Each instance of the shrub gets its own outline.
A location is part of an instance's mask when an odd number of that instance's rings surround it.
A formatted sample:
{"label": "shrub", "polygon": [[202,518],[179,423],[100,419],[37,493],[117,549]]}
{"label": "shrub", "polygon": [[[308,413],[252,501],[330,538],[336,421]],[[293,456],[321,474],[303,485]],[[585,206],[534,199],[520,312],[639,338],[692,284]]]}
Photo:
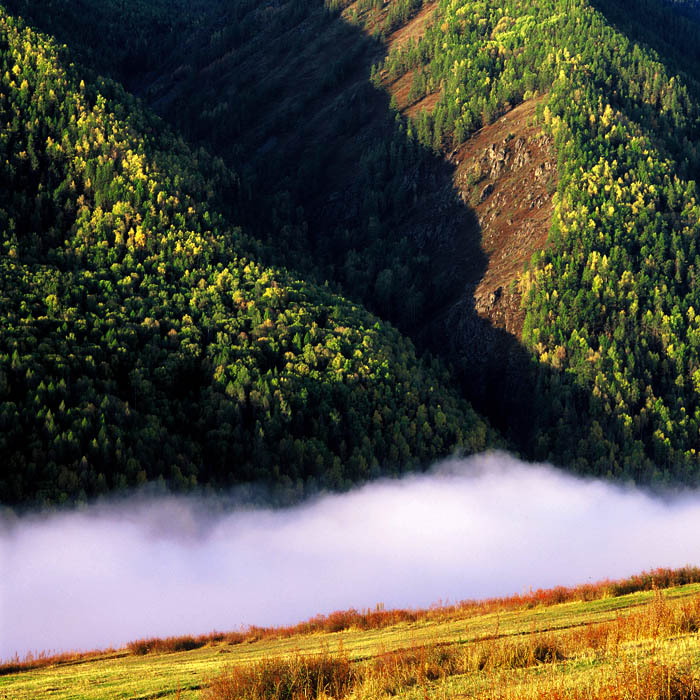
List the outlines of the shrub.
{"label": "shrub", "polygon": [[330,696],[337,699],[345,697],[351,689],[355,680],[354,670],[346,655],[341,653],[333,656],[326,652],[318,655],[309,655],[297,654],[290,658],[269,658],[244,666],[232,666],[213,680],[202,696],[202,700],[298,700]]}
{"label": "shrub", "polygon": [[175,636],[164,638],[152,638],[136,640],[128,643],[127,648],[133,653],[137,655],[143,655],[155,652],[174,652],[187,651],[200,648],[211,642],[227,640],[230,635],[226,635],[219,633],[214,633],[210,635],[203,635],[196,637],[190,635],[180,636]]}

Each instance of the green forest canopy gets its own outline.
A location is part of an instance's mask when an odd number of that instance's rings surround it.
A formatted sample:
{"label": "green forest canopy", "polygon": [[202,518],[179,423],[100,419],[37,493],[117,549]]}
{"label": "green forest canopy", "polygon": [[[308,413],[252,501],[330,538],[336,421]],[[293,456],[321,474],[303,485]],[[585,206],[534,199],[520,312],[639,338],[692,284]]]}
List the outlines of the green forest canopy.
{"label": "green forest canopy", "polygon": [[[690,3],[626,3],[619,0],[472,1],[440,0],[425,35],[379,56],[372,41],[312,74],[300,96],[283,93],[299,26],[319,41],[306,43],[323,57],[327,32],[344,51],[338,14],[311,0],[264,5],[243,0],[171,10],[168,3],[128,1],[129,13],[118,23],[121,2],[100,3],[106,48],[100,60],[96,32],[84,32],[62,5],[11,0],[5,6],[70,44],[66,50],[3,12],[2,142],[2,304],[7,311],[0,337],[1,489],[6,502],[79,498],[161,477],[176,488],[260,479],[284,484],[289,493],[300,493],[304,484],[334,487],[428,461],[457,449],[472,451],[494,443],[494,435],[466,404],[471,392],[438,361],[418,360],[410,339],[363,309],[368,306],[411,336],[428,336],[449,299],[437,298],[450,279],[442,280],[425,242],[401,234],[400,216],[422,201],[405,173],[429,169],[433,154],[451,149],[518,102],[546,94],[539,122],[555,139],[559,177],[550,240],[521,280],[527,316],[522,340],[534,366],[530,430],[513,445],[525,456],[553,461],[583,473],[697,484],[700,419],[697,178],[700,89],[696,7]],[[437,107],[409,122],[388,109],[369,136],[352,130],[343,109],[328,121],[329,135],[356,144],[356,217],[338,224],[313,209],[325,196],[327,160],[294,143],[264,148],[281,124],[296,124],[344,83],[358,59],[367,62],[366,83],[382,71],[395,78],[412,71],[412,98],[440,91]],[[194,147],[170,131],[120,87],[71,63],[75,55],[122,81],[168,118]],[[202,69],[223,59],[248,70],[221,72],[236,88],[222,96],[220,84],[200,80]],[[360,126],[378,102],[365,87],[346,109]],[[396,1],[383,32],[405,21],[421,3]],[[142,74],[157,70],[158,57],[183,80],[174,86]],[[272,82],[249,78],[261,60]],[[187,62],[174,36],[188,30]],[[91,3],[74,1],[75,17]],[[358,9],[373,13],[374,3],[359,3]],[[445,357],[459,369],[459,352]]]}
{"label": "green forest canopy", "polygon": [[1,12],[0,104],[7,120],[1,131],[0,229],[2,237],[0,296],[3,320],[0,336],[0,492],[5,503],[63,501],[162,479],[175,488],[256,480],[273,482],[294,497],[307,485],[340,489],[357,480],[427,462],[454,450],[479,451],[494,440],[489,428],[447,384],[442,365],[418,360],[413,346],[394,329],[337,295],[256,262],[257,246],[207,205],[212,179],[236,182],[222,163],[192,151],[113,82],[84,78],[65,50]]}

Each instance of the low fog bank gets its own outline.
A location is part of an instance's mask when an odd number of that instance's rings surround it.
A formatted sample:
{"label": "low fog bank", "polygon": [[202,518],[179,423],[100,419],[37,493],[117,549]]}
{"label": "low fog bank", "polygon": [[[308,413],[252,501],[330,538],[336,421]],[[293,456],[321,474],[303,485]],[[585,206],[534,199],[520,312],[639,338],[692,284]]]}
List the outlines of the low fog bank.
{"label": "low fog bank", "polygon": [[135,638],[236,629],[243,625],[285,625],[319,614],[347,608],[429,606],[432,602],[513,594],[527,589],[621,577],[649,568],[700,563],[700,492],[695,491],[662,498],[598,481],[577,479],[545,466],[530,466],[501,453],[445,462],[427,474],[370,484],[346,494],[326,496],[285,511],[241,509],[215,515],[206,500],[170,497],[129,501],[47,516],[26,516],[14,521],[0,521],[0,659],[39,650],[80,650],[121,645]]}

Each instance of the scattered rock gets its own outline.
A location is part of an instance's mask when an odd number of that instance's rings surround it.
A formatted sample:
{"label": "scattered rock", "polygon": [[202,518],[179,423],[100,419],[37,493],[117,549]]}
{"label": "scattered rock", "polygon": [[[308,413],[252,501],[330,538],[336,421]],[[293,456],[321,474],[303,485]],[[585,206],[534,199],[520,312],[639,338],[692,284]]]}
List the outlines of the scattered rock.
{"label": "scattered rock", "polygon": [[494,187],[493,183],[488,183],[484,188],[481,193],[480,198],[480,202],[484,202],[492,193],[494,191]]}
{"label": "scattered rock", "polygon": [[[453,309],[454,317],[469,325],[468,336],[479,345],[474,335],[489,327],[499,327],[516,336],[521,333],[525,315],[521,305],[521,294],[514,283],[534,250],[542,249],[546,245],[548,228],[551,218],[551,197],[546,193],[549,183],[556,180],[556,162],[552,153],[552,138],[538,131],[538,126],[526,122],[526,117],[534,112],[534,104],[524,104],[513,116],[519,117],[519,123],[509,118],[505,129],[500,123],[487,126],[462,145],[456,155],[451,148],[448,157],[454,162],[458,157],[461,162],[459,169],[455,171],[454,181],[464,203],[473,208],[480,229],[482,247],[490,262],[480,278]],[[475,311],[478,322],[468,316]]]}

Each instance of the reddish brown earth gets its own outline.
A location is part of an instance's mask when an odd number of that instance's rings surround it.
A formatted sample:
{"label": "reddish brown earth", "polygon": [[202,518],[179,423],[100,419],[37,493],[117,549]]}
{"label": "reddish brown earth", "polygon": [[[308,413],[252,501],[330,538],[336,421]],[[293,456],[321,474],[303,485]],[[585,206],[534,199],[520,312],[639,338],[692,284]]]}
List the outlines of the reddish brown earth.
{"label": "reddish brown earth", "polygon": [[[388,50],[400,46],[411,38],[418,40],[424,35],[427,27],[433,18],[433,14],[438,5],[437,0],[428,0],[414,16],[405,24],[398,28],[387,37],[386,46]],[[341,14],[346,21],[359,21],[367,34],[372,34],[383,27],[387,18],[392,0],[384,0],[384,6],[378,9],[361,9],[361,0],[354,0],[346,3]]]}
{"label": "reddish brown earth", "polygon": [[519,338],[524,319],[518,282],[525,265],[535,252],[545,247],[553,211],[552,195],[557,185],[556,161],[551,137],[544,135],[535,119],[535,109],[542,98],[525,102],[511,110],[494,123],[482,129],[452,154],[449,159],[455,164],[454,182],[463,200],[475,210],[481,228],[483,249],[488,258],[488,266],[474,293],[476,312]]}
{"label": "reddish brown earth", "polygon": [[[399,109],[404,115],[413,118],[419,115],[422,110],[431,112],[439,100],[442,93],[437,91],[413,102],[409,101],[409,95],[413,78],[414,71],[410,70],[392,82],[385,79],[383,83],[388,92],[395,97]],[[411,39],[418,41],[423,37],[428,27],[434,20],[434,13],[437,7],[437,2],[429,2],[424,4],[420,11],[407,23],[390,34],[387,39],[387,51],[398,48]]]}
{"label": "reddish brown earth", "polygon": [[432,23],[434,11],[437,7],[438,3],[436,1],[425,3],[417,14],[407,23],[398,29],[388,37],[388,49],[391,50],[404,44],[410,39],[419,40],[425,34],[427,27]]}
{"label": "reddish brown earth", "polygon": [[404,115],[413,118],[417,117],[423,109],[431,113],[443,93],[439,91],[427,95],[419,100],[412,102],[409,98],[413,77],[415,71],[410,70],[392,82],[385,79],[383,82],[385,89],[395,98],[399,111]]}
{"label": "reddish brown earth", "polygon": [[424,110],[431,113],[439,101],[442,93],[439,91],[428,95],[404,109],[403,112],[407,117],[415,118],[420,115],[420,112]]}

